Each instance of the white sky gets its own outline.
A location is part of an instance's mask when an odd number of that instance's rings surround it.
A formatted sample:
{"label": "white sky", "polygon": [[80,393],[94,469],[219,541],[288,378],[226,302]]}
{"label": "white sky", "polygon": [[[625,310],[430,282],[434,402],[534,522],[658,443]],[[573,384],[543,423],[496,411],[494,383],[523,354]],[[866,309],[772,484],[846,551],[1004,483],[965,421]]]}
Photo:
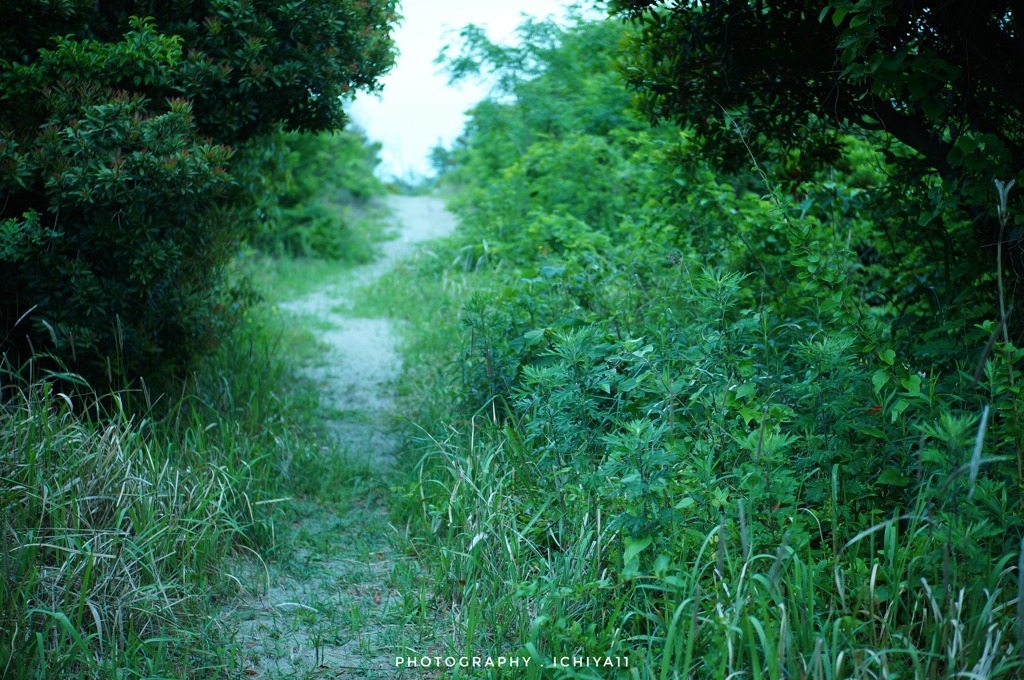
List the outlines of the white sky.
{"label": "white sky", "polygon": [[350,109],[351,121],[365,130],[370,138],[383,144],[381,165],[377,173],[384,178],[422,176],[431,173],[427,154],[440,141],[447,146],[460,134],[465,122],[464,112],[486,95],[486,87],[475,81],[467,81],[455,86],[448,86],[446,76],[438,73],[433,62],[444,45],[456,39],[458,30],[470,23],[483,27],[492,41],[507,43],[513,38],[514,30],[523,20],[522,14],[543,18],[552,15],[559,18],[564,15],[567,0],[402,0],[400,12],[404,18],[394,35],[400,53],[395,67],[383,80],[384,90],[381,98],[364,94],[359,94]]}

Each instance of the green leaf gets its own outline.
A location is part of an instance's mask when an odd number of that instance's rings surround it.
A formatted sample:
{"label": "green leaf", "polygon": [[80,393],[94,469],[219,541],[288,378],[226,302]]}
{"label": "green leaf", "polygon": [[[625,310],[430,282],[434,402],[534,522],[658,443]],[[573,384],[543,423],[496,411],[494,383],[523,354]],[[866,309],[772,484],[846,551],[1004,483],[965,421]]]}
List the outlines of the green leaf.
{"label": "green leaf", "polygon": [[762,412],[745,407],[741,407],[737,410],[743,419],[745,424],[749,425],[751,421],[758,419],[762,416]]}
{"label": "green leaf", "polygon": [[913,374],[908,377],[900,381],[905,390],[912,395],[919,395],[922,380],[919,374]]}
{"label": "green leaf", "polygon": [[877,481],[877,484],[901,487],[906,487],[909,483],[909,479],[896,469],[888,468],[881,473]]}
{"label": "green leaf", "polygon": [[736,390],[736,398],[741,399],[748,398],[754,395],[756,385],[752,382],[741,384]]}
{"label": "green leaf", "polygon": [[963,162],[964,158],[964,154],[962,150],[959,146],[953,146],[947,154],[947,162],[953,167],[959,167]]}
{"label": "green leaf", "polygon": [[526,332],[523,337],[532,346],[539,344],[543,341],[545,333],[544,329],[536,330]]}
{"label": "green leaf", "polygon": [[626,548],[623,557],[624,565],[629,563],[633,560],[652,543],[652,537],[649,536],[637,539],[627,538],[625,540]]}
{"label": "green leaf", "polygon": [[921,108],[927,118],[933,120],[939,119],[944,109],[942,102],[932,97],[928,97],[921,100],[920,103]]}
{"label": "green leaf", "polygon": [[540,271],[541,275],[545,278],[555,278],[560,277],[564,273],[565,269],[564,267],[559,267],[543,266]]}
{"label": "green leaf", "polygon": [[891,413],[891,422],[895,423],[897,419],[910,405],[910,403],[903,399],[899,399],[893,407]]}
{"label": "green leaf", "polygon": [[869,19],[870,15],[866,13],[859,13],[851,19],[850,24],[850,28],[856,28],[866,23]]}
{"label": "green leaf", "polygon": [[939,214],[939,210],[934,210],[929,212],[922,212],[918,217],[917,221],[918,225],[924,227],[929,223]]}
{"label": "green leaf", "polygon": [[[849,11],[847,8],[841,8],[836,9],[833,15],[832,20],[833,24],[837,27],[841,24],[843,20],[847,15]],[[819,20],[824,17],[823,13]]]}
{"label": "green leaf", "polygon": [[675,509],[684,509],[692,506],[696,503],[693,498],[688,495],[676,504],[674,506]]}
{"label": "green leaf", "polygon": [[880,360],[890,366],[894,365],[895,357],[895,352],[890,349],[879,352],[879,356]]}

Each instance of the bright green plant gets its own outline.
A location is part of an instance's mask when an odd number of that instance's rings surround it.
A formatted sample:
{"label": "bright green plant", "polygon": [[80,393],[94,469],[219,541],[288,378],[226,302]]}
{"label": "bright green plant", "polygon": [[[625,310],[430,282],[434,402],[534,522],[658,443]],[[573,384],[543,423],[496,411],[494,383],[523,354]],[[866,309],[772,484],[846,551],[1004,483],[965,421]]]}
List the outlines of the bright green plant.
{"label": "bright green plant", "polygon": [[[1006,277],[946,259],[931,237],[967,237],[971,229],[939,179],[925,177],[912,188],[893,179],[901,162],[861,136],[834,135],[835,153],[814,170],[803,156],[755,140],[739,118],[726,118],[729,146],[743,155],[727,173],[701,129],[628,125],[595,132],[582,112],[577,125],[551,125],[561,106],[607,110],[618,98],[593,91],[568,102],[533,95],[558,91],[570,69],[544,64],[593,64],[588,39],[611,42],[623,30],[610,23],[541,33],[546,54],[534,46],[509,53],[472,40],[467,58],[479,68],[494,65],[507,89],[476,110],[465,137],[447,160],[468,189],[452,203],[462,220],[461,236],[390,284],[413,302],[397,306],[425,335],[414,344],[417,359],[432,366],[410,370],[414,393],[429,398],[427,432],[406,485],[408,510],[421,525],[418,541],[436,560],[435,593],[464,614],[452,649],[480,654],[516,648],[534,659],[533,677],[637,677],[629,672],[562,668],[553,661],[562,656],[629,655],[639,677],[686,678],[1012,677],[1022,669],[1018,568],[1024,531],[1018,390],[1021,354],[1001,320],[996,292]],[[935,213],[912,235],[894,218],[930,202]],[[971,295],[938,284],[973,277],[978,286]],[[664,27],[649,15],[632,37]],[[913,152],[895,143],[887,150],[913,160]]]}

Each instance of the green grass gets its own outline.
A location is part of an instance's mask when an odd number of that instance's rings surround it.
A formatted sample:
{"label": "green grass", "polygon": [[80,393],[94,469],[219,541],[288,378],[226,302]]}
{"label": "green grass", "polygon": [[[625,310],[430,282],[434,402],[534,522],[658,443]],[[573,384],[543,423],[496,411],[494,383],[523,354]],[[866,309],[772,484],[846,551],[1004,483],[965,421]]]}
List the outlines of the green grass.
{"label": "green grass", "polygon": [[453,342],[462,328],[463,306],[470,293],[481,285],[481,280],[451,264],[449,251],[454,249],[458,236],[437,243],[418,259],[398,263],[394,269],[369,285],[359,290],[353,300],[352,314],[356,316],[392,318],[400,322],[397,327],[401,337],[405,371],[402,379],[397,386],[401,404],[398,410],[404,416],[404,424],[417,433],[419,425],[435,422],[451,411],[451,364],[459,348]]}
{"label": "green grass", "polygon": [[[0,676],[7,678],[232,677],[247,661],[233,634],[218,621],[218,609],[242,594],[240,570],[247,561],[276,571],[294,569],[293,558],[304,540],[291,525],[296,518],[329,512],[335,518],[379,495],[384,482],[339,452],[325,421],[317,387],[298,371],[299,362],[318,356],[316,336],[267,303],[250,309],[239,328],[170,395],[159,397],[142,386],[102,398],[62,394],[54,381],[13,382],[4,393],[12,397],[0,413],[0,572]],[[311,288],[326,275],[344,275],[345,263],[275,261],[264,283],[287,282],[267,289],[271,300],[282,300]]]}
{"label": "green grass", "polygon": [[271,257],[256,253],[242,260],[239,266],[244,273],[252,278],[268,303],[275,304],[294,299],[318,290],[326,282],[340,281],[351,269],[352,265],[343,261],[281,257]]}
{"label": "green grass", "polygon": [[[394,471],[370,464],[362,447],[371,429],[390,426],[376,415],[360,411],[342,412],[326,409],[318,414],[333,440],[324,446],[319,457],[304,457],[292,464],[290,490],[295,498],[280,505],[274,551],[264,563],[254,559],[236,561],[233,572],[243,585],[239,600],[226,606],[222,619],[238,632],[245,649],[244,666],[266,677],[306,677],[320,662],[332,667],[340,663],[369,668],[394,664],[387,655],[412,650],[425,651],[437,647],[435,603],[415,554],[405,554],[401,523],[391,522],[383,508],[393,500]],[[289,286],[284,301],[299,291],[311,292],[333,281],[345,281],[346,269],[315,261],[269,262],[268,271]],[[312,336],[290,340],[305,363],[312,365],[324,360]],[[293,324],[309,329],[310,320],[292,318],[291,312],[276,311]],[[279,601],[295,603],[277,608]],[[305,656],[297,651],[300,645],[306,650]]]}
{"label": "green grass", "polygon": [[[0,628],[0,678],[236,678],[253,663],[228,615],[241,601],[268,587],[272,578],[315,582],[326,574],[317,565],[340,556],[370,559],[368,545],[389,541],[391,529],[376,510],[387,492],[387,479],[344,450],[329,422],[338,416],[322,406],[319,387],[301,369],[323,354],[310,320],[293,318],[278,305],[345,279],[354,266],[371,262],[390,233],[385,203],[375,200],[353,203],[351,190],[316,198],[316,209],[333,215],[332,243],[338,259],[271,257],[252,250],[234,259],[230,276],[256,299],[218,348],[160,396],[142,380],[114,394],[93,394],[74,379],[25,379],[0,371]],[[307,629],[320,640],[339,632],[338,620],[355,621],[362,613],[357,607],[341,611],[327,600],[316,602],[317,616],[301,608],[277,619],[284,627]],[[405,564],[396,581],[404,592],[414,590],[415,568]],[[336,172],[315,186],[338,189]],[[44,361],[17,375],[44,375]],[[269,227],[287,229],[285,220]],[[359,635],[358,625],[344,634]]]}
{"label": "green grass", "polygon": [[270,256],[257,251],[251,252],[237,260],[236,265],[240,275],[247,276],[270,304],[275,304],[303,296],[321,288],[326,284],[342,280],[353,267],[370,262],[379,252],[380,243],[394,236],[387,223],[388,212],[383,203],[372,202],[365,209],[365,214],[352,220],[351,232],[360,245],[348,258],[336,259],[301,258]]}

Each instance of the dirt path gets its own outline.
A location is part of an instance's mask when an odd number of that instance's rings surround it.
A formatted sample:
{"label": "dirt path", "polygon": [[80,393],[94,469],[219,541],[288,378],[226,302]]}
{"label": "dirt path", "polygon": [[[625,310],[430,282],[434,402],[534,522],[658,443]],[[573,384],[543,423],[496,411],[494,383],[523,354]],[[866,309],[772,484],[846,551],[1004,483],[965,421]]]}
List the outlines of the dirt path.
{"label": "dirt path", "polygon": [[331,405],[341,411],[384,409],[390,404],[390,396],[384,386],[398,375],[401,365],[395,346],[395,338],[389,319],[371,318],[353,318],[348,312],[351,308],[351,293],[358,288],[369,284],[391,269],[399,260],[412,254],[421,243],[449,234],[455,227],[454,217],[444,208],[443,200],[433,197],[390,196],[387,202],[399,237],[384,243],[382,256],[374,263],[352,270],[344,280],[329,284],[315,293],[282,305],[281,309],[312,318],[324,329],[319,338],[332,349],[332,355],[317,374],[323,381],[329,393]]}
{"label": "dirt path", "polygon": [[[271,566],[253,564],[240,578],[251,594],[229,614],[246,654],[244,665],[247,676],[304,678],[399,677],[393,658],[401,653],[422,651],[428,639],[425,594],[415,561],[395,551],[396,531],[388,522],[386,509],[376,495],[369,494],[370,501],[358,500],[341,513],[322,503],[310,505],[292,524],[290,556]],[[387,420],[393,402],[392,385],[402,369],[396,334],[389,319],[354,317],[351,313],[353,292],[379,278],[424,242],[450,233],[456,224],[440,198],[392,196],[387,202],[398,238],[385,242],[381,258],[280,307],[298,316],[315,328],[324,349],[321,360],[305,369],[322,386],[324,401],[333,415],[329,425],[353,469],[369,480],[392,464],[396,440],[388,433]]]}

